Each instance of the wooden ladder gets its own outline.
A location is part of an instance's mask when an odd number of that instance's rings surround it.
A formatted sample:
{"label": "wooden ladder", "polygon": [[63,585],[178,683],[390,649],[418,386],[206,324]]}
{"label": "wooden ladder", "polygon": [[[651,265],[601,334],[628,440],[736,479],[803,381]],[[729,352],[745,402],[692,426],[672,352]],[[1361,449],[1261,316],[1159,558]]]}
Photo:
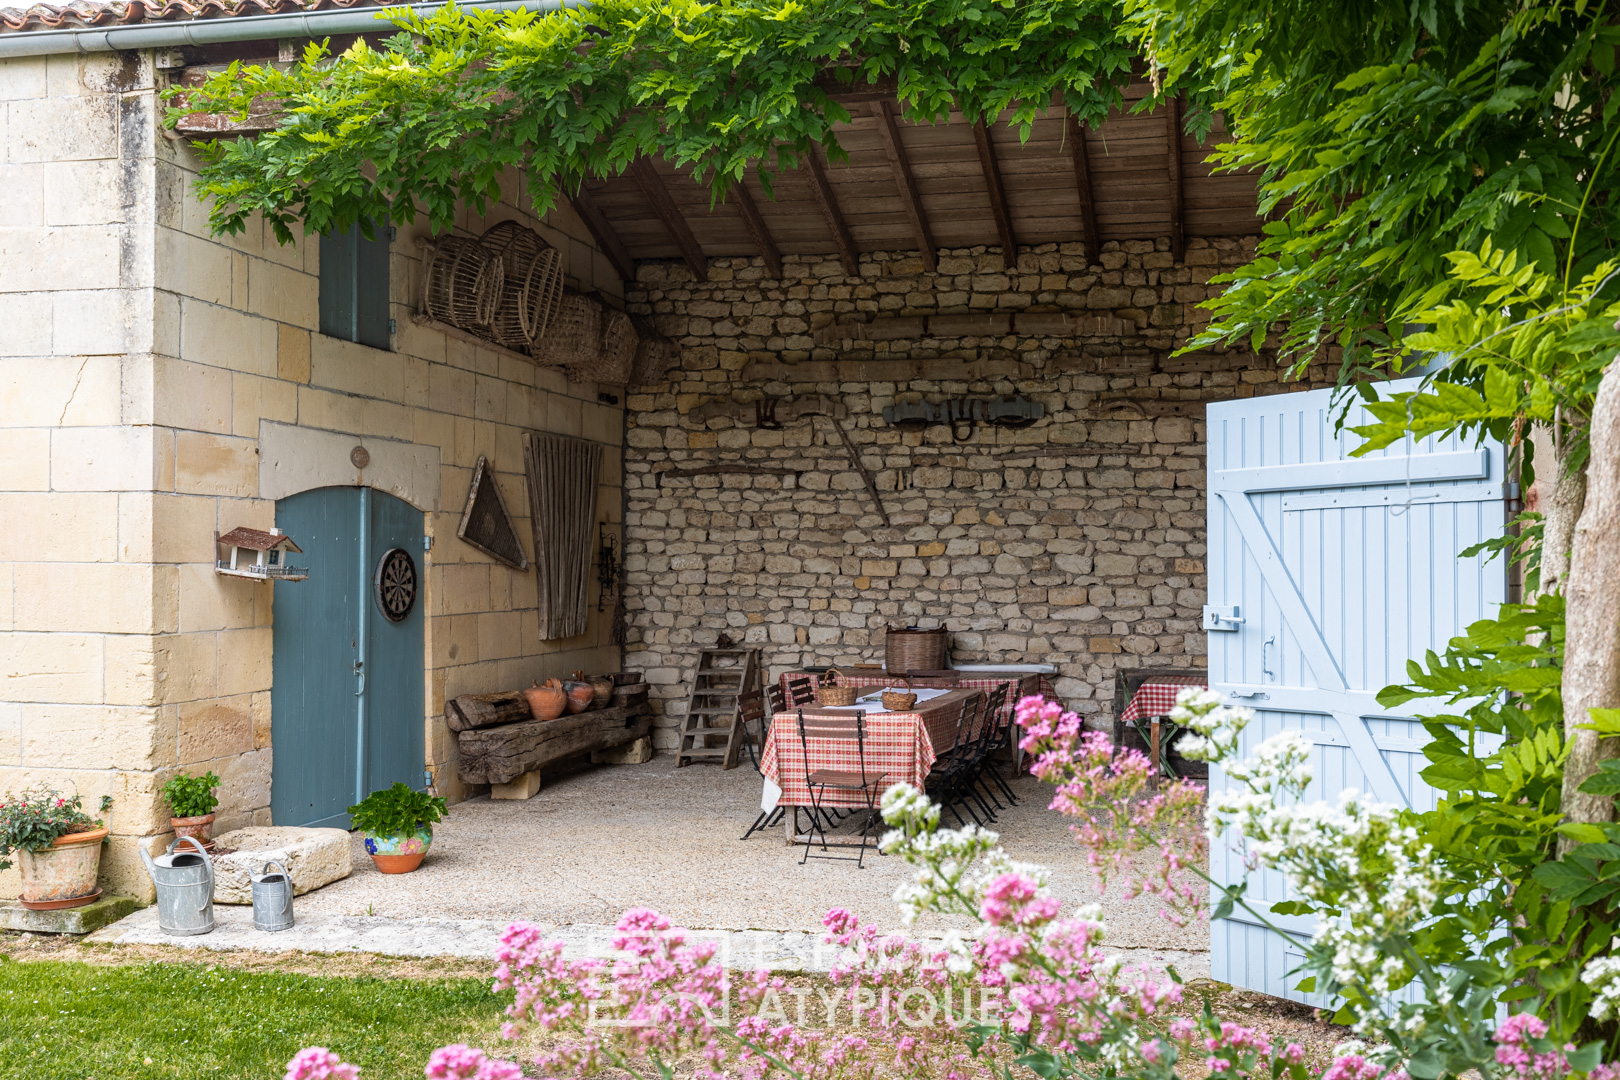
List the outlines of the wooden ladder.
{"label": "wooden ladder", "polygon": [[[703,649],[700,654],[686,716],[682,726],[676,764],[680,767],[699,761],[720,761],[725,769],[736,768],[746,735],[742,726],[738,696],[752,689],[762,689],[761,651],[757,649]],[[710,740],[725,737],[724,745],[713,745]]]}

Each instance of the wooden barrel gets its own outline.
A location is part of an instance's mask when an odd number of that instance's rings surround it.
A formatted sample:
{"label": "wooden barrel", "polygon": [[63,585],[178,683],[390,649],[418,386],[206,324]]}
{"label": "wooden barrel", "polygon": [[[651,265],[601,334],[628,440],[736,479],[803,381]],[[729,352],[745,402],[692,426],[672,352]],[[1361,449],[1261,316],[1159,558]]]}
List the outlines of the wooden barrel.
{"label": "wooden barrel", "polygon": [[928,629],[887,627],[885,646],[885,662],[888,673],[902,674],[914,670],[939,670],[947,667],[949,642],[948,631],[943,627]]}

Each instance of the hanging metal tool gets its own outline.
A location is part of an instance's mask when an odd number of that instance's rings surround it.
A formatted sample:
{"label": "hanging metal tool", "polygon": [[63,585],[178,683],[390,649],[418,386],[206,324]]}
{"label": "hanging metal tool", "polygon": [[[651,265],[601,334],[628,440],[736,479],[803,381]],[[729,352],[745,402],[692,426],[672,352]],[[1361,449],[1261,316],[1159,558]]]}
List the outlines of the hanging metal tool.
{"label": "hanging metal tool", "polygon": [[874,476],[861,459],[853,443],[840,423],[835,419],[828,417],[829,422],[837,432],[849,455],[852,464],[861,476],[876,509],[886,527],[891,524],[886,510],[881,501]]}

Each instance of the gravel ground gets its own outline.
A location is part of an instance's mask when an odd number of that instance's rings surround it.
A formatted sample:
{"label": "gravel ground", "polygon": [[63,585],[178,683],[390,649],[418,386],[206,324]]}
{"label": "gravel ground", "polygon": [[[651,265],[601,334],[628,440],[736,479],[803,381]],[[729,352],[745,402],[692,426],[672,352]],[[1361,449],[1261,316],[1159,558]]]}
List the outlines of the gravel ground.
{"label": "gravel ground", "polygon": [[[611,924],[629,906],[652,906],[680,924],[696,928],[818,931],[825,911],[839,905],[887,929],[900,927],[891,896],[910,868],[869,852],[864,870],[851,861],[812,860],[800,866],[803,849],[786,846],[781,829],[738,840],[758,812],[761,779],[747,766],[729,771],[701,764],[677,770],[667,755],[645,764],[594,768],[557,779],[528,801],[472,800],[455,806],[436,829],[433,850],[418,872],[385,876],[375,869],[356,833],[352,876],[297,899],[299,913],[481,919],[522,917],[544,923]],[[1064,817],[1046,808],[1050,789],[1027,776],[1014,782],[1023,804],[1001,814],[996,827],[1010,856],[1051,867],[1053,892],[1076,904],[1102,900],[1112,945],[1127,948],[1208,951],[1208,926],[1175,927],[1160,918],[1156,901],[1102,897]],[[951,923],[928,916],[915,930],[936,935]]]}

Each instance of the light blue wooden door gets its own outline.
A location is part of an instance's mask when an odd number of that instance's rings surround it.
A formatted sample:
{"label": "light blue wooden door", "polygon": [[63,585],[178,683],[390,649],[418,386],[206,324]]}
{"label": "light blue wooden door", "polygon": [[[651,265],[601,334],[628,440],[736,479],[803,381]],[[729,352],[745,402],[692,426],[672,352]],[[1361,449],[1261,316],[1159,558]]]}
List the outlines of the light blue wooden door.
{"label": "light blue wooden door", "polygon": [[[1339,428],[1335,423],[1330,390],[1213,403],[1208,408],[1208,541],[1209,605],[1205,611],[1211,686],[1230,703],[1250,706],[1258,715],[1243,736],[1243,752],[1282,730],[1295,730],[1314,745],[1312,799],[1334,800],[1342,789],[1355,788],[1384,803],[1433,809],[1436,794],[1418,778],[1427,734],[1416,720],[1378,707],[1374,695],[1386,685],[1405,681],[1406,661],[1438,648],[1505,601],[1506,581],[1502,561],[1459,557],[1462,550],[1502,531],[1504,458],[1501,446],[1434,438],[1402,443],[1359,459],[1348,455],[1362,441],[1348,429],[1372,421],[1357,405]],[[1303,958],[1297,949],[1240,913],[1212,925],[1212,973],[1216,979],[1277,996],[1327,1005],[1292,988],[1300,979],[1286,974]],[[1280,874],[1250,874],[1249,902],[1260,912],[1289,896]],[[1211,854],[1212,876],[1225,883],[1244,878],[1241,852],[1219,841]],[[1309,936],[1313,924],[1305,917],[1266,916],[1292,933]],[[1219,769],[1211,769],[1211,788],[1218,791],[1226,781]]]}
{"label": "light blue wooden door", "polygon": [[[277,502],[277,525],[304,550],[288,560],[310,570],[306,582],[277,584],[273,614],[272,761],[271,815],[277,825],[348,827],[347,807],[374,790],[400,780],[420,788],[423,774],[423,640],[420,595],[423,515],[394,496],[364,488],[342,487],[310,490]],[[377,570],[384,556],[395,549],[408,554],[416,586],[402,619],[390,618],[378,596]],[[399,590],[395,588],[395,614],[399,614]],[[396,579],[404,567],[395,556]]]}

